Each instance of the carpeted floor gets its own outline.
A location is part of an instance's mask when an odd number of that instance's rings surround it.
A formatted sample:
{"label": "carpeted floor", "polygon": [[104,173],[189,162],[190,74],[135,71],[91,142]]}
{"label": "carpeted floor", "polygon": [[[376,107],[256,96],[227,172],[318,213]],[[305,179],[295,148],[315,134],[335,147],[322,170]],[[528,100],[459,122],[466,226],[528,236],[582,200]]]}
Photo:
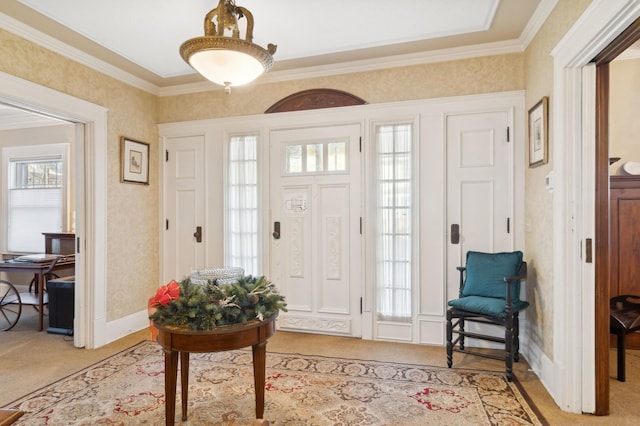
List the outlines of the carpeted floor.
{"label": "carpeted floor", "polygon": [[[267,378],[264,417],[274,425],[396,425],[454,424],[458,425],[543,424],[515,384],[507,382],[501,373],[384,362],[270,352],[267,361]],[[50,385],[9,405],[25,412],[18,425],[164,424],[164,355],[159,346],[151,342],[143,342],[97,364]],[[222,425],[234,419],[251,417],[255,409],[251,352],[247,350],[192,355],[190,364],[189,415],[188,425]]]}
{"label": "carpeted floor", "polygon": [[[149,330],[144,330],[133,333],[98,349],[80,349],[74,348],[70,337],[37,331],[37,316],[34,310],[29,309],[24,312],[18,324],[10,331],[0,333],[0,407],[4,407],[21,396],[33,393],[44,386],[64,378],[149,338]],[[441,347],[366,340],[342,337],[296,333],[278,331],[269,341],[267,348],[267,360],[272,352],[292,354],[299,353],[307,355],[372,360],[446,367],[445,349]],[[616,350],[612,349],[610,355],[611,415],[602,417],[569,413],[562,411],[524,359],[514,365],[517,379],[550,425],[640,425],[640,416],[636,408],[640,399],[640,351],[627,350],[627,382],[615,381],[616,370],[615,365]],[[454,354],[454,368],[478,370],[500,373],[505,369],[503,362],[468,355]]]}

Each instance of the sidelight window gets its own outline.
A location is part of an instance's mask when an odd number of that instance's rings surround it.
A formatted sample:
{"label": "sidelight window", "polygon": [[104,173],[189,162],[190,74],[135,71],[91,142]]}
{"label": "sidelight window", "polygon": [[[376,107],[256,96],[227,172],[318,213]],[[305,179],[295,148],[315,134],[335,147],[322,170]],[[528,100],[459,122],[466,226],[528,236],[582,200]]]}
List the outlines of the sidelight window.
{"label": "sidelight window", "polygon": [[253,135],[231,136],[228,150],[227,181],[227,214],[225,264],[229,266],[243,268],[247,275],[256,275],[260,273],[259,250],[259,198],[258,173],[257,136]]}
{"label": "sidelight window", "polygon": [[409,321],[411,317],[412,269],[412,186],[412,126],[409,124],[379,125],[376,130],[377,184],[377,313],[379,320],[392,320]]}

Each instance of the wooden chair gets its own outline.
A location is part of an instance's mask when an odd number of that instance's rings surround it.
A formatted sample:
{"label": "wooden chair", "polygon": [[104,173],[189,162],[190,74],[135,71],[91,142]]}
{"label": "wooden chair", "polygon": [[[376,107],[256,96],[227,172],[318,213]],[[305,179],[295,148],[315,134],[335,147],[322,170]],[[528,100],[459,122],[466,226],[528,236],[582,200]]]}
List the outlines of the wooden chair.
{"label": "wooden chair", "polygon": [[[528,302],[520,300],[520,281],[526,277],[526,262],[522,261],[522,252],[496,253],[485,253],[469,251],[466,257],[466,266],[457,268],[460,273],[460,281],[459,298],[448,302],[449,307],[446,314],[447,360],[448,368],[452,367],[452,355],[454,351],[493,359],[504,360],[507,380],[511,381],[513,377],[513,362],[519,361],[519,312],[529,306]],[[466,349],[465,344],[466,337],[505,344],[503,356]],[[504,329],[504,338],[491,335],[467,331],[465,327],[467,322],[496,325]],[[453,334],[458,335],[454,341]]]}
{"label": "wooden chair", "polygon": [[619,295],[610,299],[610,332],[617,335],[617,381],[626,382],[625,361],[625,352],[626,348],[625,339],[627,334],[640,330],[640,296],[630,295]]}

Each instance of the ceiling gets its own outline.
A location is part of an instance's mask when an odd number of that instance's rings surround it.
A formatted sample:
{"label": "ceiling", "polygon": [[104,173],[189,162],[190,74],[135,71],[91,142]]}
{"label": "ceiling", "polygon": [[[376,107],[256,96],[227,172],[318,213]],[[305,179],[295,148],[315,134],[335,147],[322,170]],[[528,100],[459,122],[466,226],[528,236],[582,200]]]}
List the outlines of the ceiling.
{"label": "ceiling", "polygon": [[[270,42],[278,46],[272,70],[258,80],[264,82],[375,69],[481,55],[522,51],[537,29],[533,28],[542,15],[555,4],[554,0],[236,0],[236,5],[246,7],[254,15],[254,42],[264,47]],[[203,17],[217,5],[218,0],[0,0],[0,26],[50,49],[142,89],[158,94],[178,93],[182,90],[210,90],[215,88],[183,61],[179,54],[179,46],[187,39],[204,35]],[[0,130],[51,124],[41,115],[29,117],[29,112],[0,106]]]}
{"label": "ceiling", "polygon": [[[278,46],[271,74],[286,73],[317,67],[340,69],[349,64],[366,61],[371,67],[388,65],[389,59],[404,58],[412,54],[416,61],[430,52],[507,43],[515,50],[523,48],[521,38],[538,7],[550,0],[256,0],[236,0],[236,4],[250,10],[255,19],[254,42],[264,47],[270,42]],[[44,35],[160,88],[204,81],[179,55],[179,46],[188,39],[204,35],[203,17],[217,5],[218,0],[1,0],[0,12],[26,28],[31,28]]]}

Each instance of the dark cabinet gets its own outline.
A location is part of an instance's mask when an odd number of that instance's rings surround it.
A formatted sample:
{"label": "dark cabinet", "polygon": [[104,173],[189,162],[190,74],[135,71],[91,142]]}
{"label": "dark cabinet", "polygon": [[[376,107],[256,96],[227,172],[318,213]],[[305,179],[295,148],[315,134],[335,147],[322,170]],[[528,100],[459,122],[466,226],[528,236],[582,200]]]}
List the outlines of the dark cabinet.
{"label": "dark cabinet", "polygon": [[[626,294],[640,295],[640,176],[611,176],[610,181],[610,297]],[[627,337],[627,348],[640,349],[640,333],[635,333]]]}

